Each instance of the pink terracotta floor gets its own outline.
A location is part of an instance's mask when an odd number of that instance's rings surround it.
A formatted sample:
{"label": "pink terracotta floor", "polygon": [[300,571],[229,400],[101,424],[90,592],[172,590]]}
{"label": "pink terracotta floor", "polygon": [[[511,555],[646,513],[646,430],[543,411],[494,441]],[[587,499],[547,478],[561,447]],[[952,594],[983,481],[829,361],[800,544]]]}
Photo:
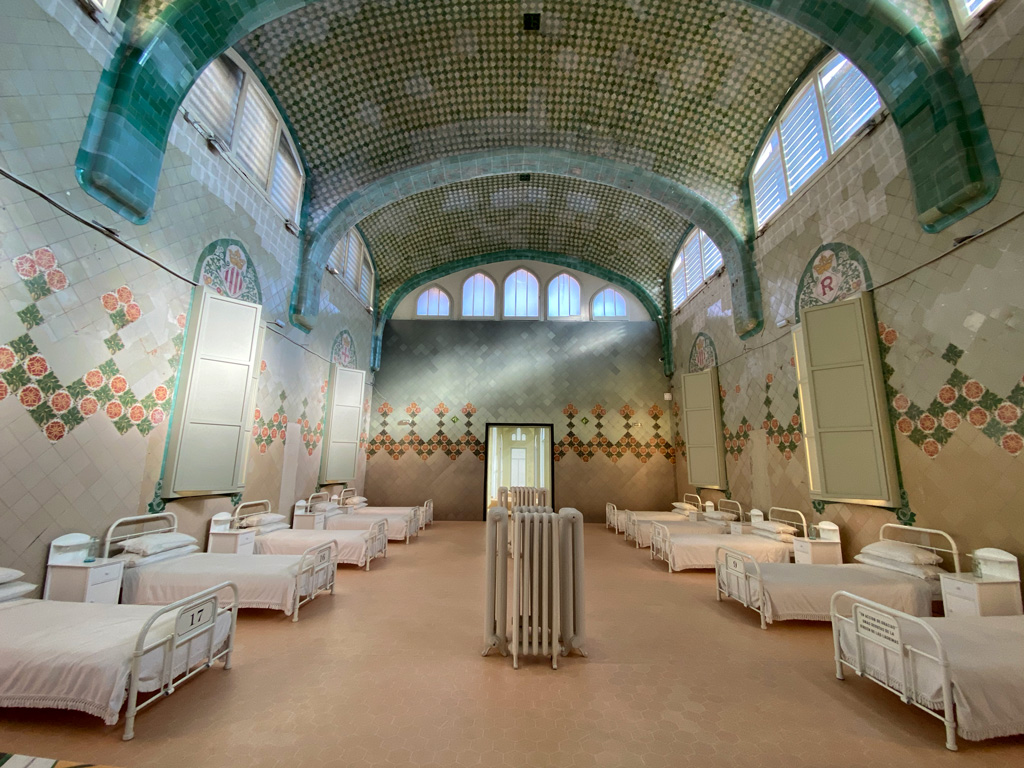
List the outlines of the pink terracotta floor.
{"label": "pink terracotta floor", "polygon": [[1024,766],[1024,738],[962,744],[959,754],[944,750],[942,725],[865,680],[835,680],[828,624],[784,623],[760,631],[755,613],[735,604],[716,604],[710,573],[673,574],[599,525],[586,526],[588,657],[562,659],[557,672],[541,661],[529,661],[518,672],[501,656],[482,657],[483,523],[437,523],[410,545],[395,544],[386,563],[376,562],[369,573],[343,567],[336,595],[303,608],[298,625],[273,612],[244,612],[240,622],[233,670],[212,669],[139,716],[135,741],[121,742],[121,729],[82,714],[43,710],[0,710],[0,750],[125,767],[420,766],[786,766]]}

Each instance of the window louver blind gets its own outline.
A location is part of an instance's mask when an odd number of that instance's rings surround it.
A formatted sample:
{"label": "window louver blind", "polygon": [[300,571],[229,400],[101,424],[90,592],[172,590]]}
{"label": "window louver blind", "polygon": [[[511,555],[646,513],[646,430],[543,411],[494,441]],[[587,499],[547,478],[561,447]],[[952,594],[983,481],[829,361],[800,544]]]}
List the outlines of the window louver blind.
{"label": "window louver blind", "polygon": [[470,277],[463,286],[463,308],[462,315],[467,316],[489,317],[494,315],[494,295],[495,289],[494,284],[486,275],[478,274]]}
{"label": "window louver blind", "polygon": [[565,273],[556,277],[549,285],[548,306],[548,315],[554,317],[571,317],[580,315],[580,287],[578,281]]}
{"label": "window louver blind", "polygon": [[242,71],[226,56],[220,56],[210,62],[190,90],[185,101],[185,108],[196,116],[210,130],[229,147],[232,143],[236,110],[243,77]]}
{"label": "window louver blind", "polygon": [[779,142],[778,133],[774,131],[770,139],[763,149],[754,170],[753,179],[754,202],[758,224],[762,223],[781,207],[788,196]]}
{"label": "window louver blind", "polygon": [[283,134],[279,140],[273,178],[270,193],[273,203],[287,218],[296,219],[302,190],[302,176],[295,158]]}
{"label": "window louver blind", "polygon": [[373,271],[369,259],[364,256],[360,277],[359,295],[364,303],[369,304],[371,299],[373,278]]}
{"label": "window louver blind", "polygon": [[705,279],[709,279],[723,263],[723,258],[720,250],[710,238],[701,230],[701,242],[703,258],[703,269]]}
{"label": "window louver blind", "polygon": [[277,137],[276,128],[277,119],[272,105],[257,87],[248,87],[241,117],[239,122],[235,150],[237,157],[246,169],[260,185],[266,188],[275,149],[274,141]]}
{"label": "window louver blind", "polygon": [[972,15],[985,6],[989,4],[992,0],[964,0],[964,4],[968,14]]}
{"label": "window louver blind", "polygon": [[671,289],[673,308],[674,309],[680,306],[687,296],[685,284],[685,273],[681,253],[676,259],[671,276]]}
{"label": "window louver blind", "polygon": [[686,284],[687,294],[690,295],[703,284],[703,275],[699,231],[695,231],[684,245],[683,254]]}
{"label": "window louver blind", "polygon": [[790,192],[794,192],[802,186],[827,159],[828,155],[823,127],[815,89],[812,85],[799,96],[790,111],[780,122],[780,131]]}
{"label": "window louver blind", "polygon": [[866,77],[846,59],[840,56],[834,59],[821,73],[821,85],[833,151],[840,147],[873,115],[880,109],[881,103],[875,90]]}
{"label": "window louver blind", "polygon": [[351,230],[346,236],[346,249],[345,264],[342,272],[344,281],[353,291],[357,290],[357,279],[360,257],[359,239]]}

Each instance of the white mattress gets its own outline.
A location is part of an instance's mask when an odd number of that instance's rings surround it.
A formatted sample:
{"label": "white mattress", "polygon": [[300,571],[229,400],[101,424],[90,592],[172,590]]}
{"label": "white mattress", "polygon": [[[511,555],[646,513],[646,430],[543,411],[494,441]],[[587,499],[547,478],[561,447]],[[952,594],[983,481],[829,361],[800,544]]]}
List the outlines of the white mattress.
{"label": "white mattress", "polygon": [[[936,618],[924,619],[938,634],[946,651],[950,667],[958,735],[970,741],[1024,734],[1024,616],[993,616],[988,617]],[[936,711],[942,707],[942,676],[938,664],[914,655],[917,702]],[[865,643],[865,665],[874,676],[884,677],[884,654],[888,656],[888,683],[898,690],[903,690],[903,669],[897,654],[871,643]],[[934,643],[923,629],[910,622],[902,621],[900,625],[904,643],[927,652],[934,652]],[[843,658],[853,659],[853,627],[844,621],[839,629]]]}
{"label": "white mattress", "polygon": [[368,535],[367,531],[335,529],[336,530],[280,530],[257,536],[255,540],[255,547],[257,554],[272,555],[301,555],[311,547],[318,546],[328,541],[333,543],[332,558],[336,565],[340,563],[365,565]]}
{"label": "white mattress", "polygon": [[388,520],[388,539],[396,541],[404,540],[407,536],[411,519],[411,515],[408,508],[400,508],[407,510],[403,513],[365,513],[361,510],[353,513],[336,514],[325,518],[325,527],[330,530],[368,530],[371,524],[381,519]]}
{"label": "white mattress", "polygon": [[[166,605],[225,581],[234,582],[239,589],[239,608],[265,608],[281,610],[287,615],[291,614],[295,598],[296,578],[300,567],[301,557],[290,555],[254,555],[197,553],[125,570],[122,591],[122,602],[145,605]],[[302,585],[302,595],[308,595],[311,590],[308,581]],[[220,596],[222,601],[230,600],[230,593],[226,591]]]}
{"label": "white mattress", "polygon": [[729,524],[716,521],[662,520],[638,520],[636,533],[638,545],[645,548],[650,546],[654,523],[657,522],[667,528],[671,536],[682,535],[690,536],[695,535],[717,535],[729,533]]}
{"label": "white mattress", "polygon": [[714,569],[716,549],[724,545],[750,555],[759,562],[770,563],[789,563],[794,545],[753,534],[730,535],[726,541],[720,534],[706,534],[689,536],[672,536],[669,548],[670,555],[669,565],[672,572],[690,569]]}
{"label": "white mattress", "polygon": [[[831,621],[831,599],[835,592],[845,590],[913,616],[930,616],[934,589],[938,583],[864,564],[842,564],[838,565],[810,564],[766,563],[760,565],[767,603],[765,614],[766,621],[787,620],[808,620]],[[749,600],[752,608],[760,609],[760,598],[752,582]],[[747,563],[748,572],[753,570],[753,566]],[[731,546],[732,538],[726,544]]]}
{"label": "white mattress", "polygon": [[[126,698],[126,689],[136,642],[142,627],[155,611],[153,607],[32,600],[24,599],[0,604],[0,706],[74,709],[103,718],[107,725],[115,724]],[[139,682],[139,691],[148,692],[159,689],[159,675],[164,662],[164,650],[160,646],[143,657]],[[173,673],[180,674],[199,662],[206,653],[208,638],[204,636],[176,650]],[[176,614],[172,612],[155,623],[148,636],[152,639],[172,633]],[[215,629],[215,648],[220,651],[230,630],[230,613],[218,617]]]}

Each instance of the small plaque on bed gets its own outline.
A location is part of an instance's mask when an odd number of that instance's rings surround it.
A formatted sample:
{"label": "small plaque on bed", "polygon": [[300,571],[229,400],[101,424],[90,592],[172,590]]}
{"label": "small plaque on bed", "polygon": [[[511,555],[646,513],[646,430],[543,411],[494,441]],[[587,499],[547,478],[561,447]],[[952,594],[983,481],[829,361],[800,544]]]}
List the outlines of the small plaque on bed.
{"label": "small plaque on bed", "polygon": [[855,605],[854,610],[857,634],[867,637],[871,639],[887,649],[899,652],[901,644],[900,628],[894,619],[881,613],[861,605]]}

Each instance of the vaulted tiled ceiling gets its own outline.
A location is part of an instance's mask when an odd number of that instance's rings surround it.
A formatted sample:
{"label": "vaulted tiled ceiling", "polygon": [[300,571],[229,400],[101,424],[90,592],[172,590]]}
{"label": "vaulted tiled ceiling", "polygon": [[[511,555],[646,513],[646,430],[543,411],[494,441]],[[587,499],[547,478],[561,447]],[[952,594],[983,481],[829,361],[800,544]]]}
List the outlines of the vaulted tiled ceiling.
{"label": "vaulted tiled ceiling", "polygon": [[[322,0],[272,22],[250,35],[239,45],[261,69],[293,122],[313,172],[312,219],[315,224],[341,199],[374,179],[445,156],[508,146],[546,146],[628,162],[685,184],[738,219],[739,184],[746,164],[774,108],[822,44],[784,21],[734,0],[571,1],[538,3],[431,0],[368,2]],[[523,10],[543,10],[540,33],[523,31]]]}
{"label": "vaulted tiled ceiling", "polygon": [[382,306],[402,283],[420,273],[465,258],[511,250],[535,250],[566,255],[633,278],[660,304],[663,297],[663,280],[687,223],[684,218],[651,201],[607,186],[563,177],[536,174],[491,176],[418,193],[401,200],[366,218],[360,226],[380,272],[379,299]]}

